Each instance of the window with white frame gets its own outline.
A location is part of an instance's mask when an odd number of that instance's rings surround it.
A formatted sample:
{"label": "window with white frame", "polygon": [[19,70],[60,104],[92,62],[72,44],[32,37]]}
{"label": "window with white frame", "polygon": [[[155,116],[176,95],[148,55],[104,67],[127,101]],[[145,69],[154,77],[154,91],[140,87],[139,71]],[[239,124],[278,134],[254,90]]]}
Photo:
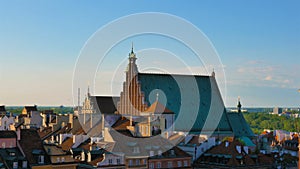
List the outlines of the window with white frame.
{"label": "window with white frame", "polygon": [[140,147],[134,147],[133,149],[133,153],[140,153],[139,148]]}
{"label": "window with white frame", "polygon": [[13,162],[13,169],[17,169],[18,167],[18,162]]}
{"label": "window with white frame", "polygon": [[157,168],[161,168],[161,162],[157,162],[157,164],[156,162]]}
{"label": "window with white frame", "polygon": [[117,161],[117,164],[121,164],[121,160],[119,158],[115,160]]}
{"label": "window with white frame", "polygon": [[168,161],[168,168],[172,168],[173,166],[173,165],[172,161]]}
{"label": "window with white frame", "polygon": [[113,163],[113,160],[112,159],[108,159],[108,163],[111,164]]}
{"label": "window with white frame", "polygon": [[154,163],[152,161],[149,165],[149,167],[150,169],[154,169]]}
{"label": "window with white frame", "polygon": [[136,165],[140,165],[140,159],[136,159]]}
{"label": "window with white frame", "polygon": [[184,167],[188,166],[188,161],[186,160],[184,160]]}
{"label": "window with white frame", "polygon": [[133,165],[133,161],[131,160],[129,160],[129,166],[132,166]]}
{"label": "window with white frame", "polygon": [[182,162],[181,161],[177,161],[177,167],[182,167]]}
{"label": "window with white frame", "polygon": [[44,164],[44,155],[39,155],[38,162],[40,164]]}
{"label": "window with white frame", "polygon": [[162,156],[162,151],[160,150],[158,150],[158,156]]}
{"label": "window with white frame", "polygon": [[22,164],[22,168],[27,168],[27,161],[23,161]]}

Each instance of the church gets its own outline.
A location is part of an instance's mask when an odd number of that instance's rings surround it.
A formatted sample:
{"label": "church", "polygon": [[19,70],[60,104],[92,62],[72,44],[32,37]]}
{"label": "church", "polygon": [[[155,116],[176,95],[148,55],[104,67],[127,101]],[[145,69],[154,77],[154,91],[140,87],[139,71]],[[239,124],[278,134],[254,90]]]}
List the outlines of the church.
{"label": "church", "polygon": [[[136,62],[137,56],[132,47],[131,51],[128,56],[128,64],[125,75],[126,79],[123,83],[123,88],[119,97],[99,96],[93,96],[88,92],[82,107],[77,112],[84,116],[83,124],[90,120],[90,123],[96,124],[93,120],[92,115],[100,114],[109,117],[125,117],[130,122],[127,128],[134,136],[143,137],[147,137],[159,134],[163,134],[167,138],[175,132],[183,132],[191,134],[205,134],[223,138],[228,136],[241,137],[254,137],[254,135],[244,118],[241,112],[235,113],[231,113],[227,112],[216,81],[214,72],[209,76],[199,75],[165,74],[144,73],[138,72],[138,67]],[[115,118],[115,121],[110,123],[116,122],[117,118]],[[94,126],[90,125],[91,129]]]}

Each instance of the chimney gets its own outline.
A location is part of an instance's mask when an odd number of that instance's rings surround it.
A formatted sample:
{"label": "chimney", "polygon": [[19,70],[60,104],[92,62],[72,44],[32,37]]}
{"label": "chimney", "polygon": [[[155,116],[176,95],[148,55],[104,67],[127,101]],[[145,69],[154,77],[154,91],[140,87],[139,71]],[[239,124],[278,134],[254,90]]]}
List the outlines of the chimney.
{"label": "chimney", "polygon": [[90,128],[94,128],[93,127],[92,114],[92,113],[91,111],[90,116]]}
{"label": "chimney", "polygon": [[133,124],[132,117],[131,115],[129,121],[130,119],[130,126],[134,125]]}
{"label": "chimney", "polygon": [[21,140],[21,132],[19,128],[18,128],[16,132],[17,136],[17,139],[18,141]]}
{"label": "chimney", "polygon": [[59,134],[59,145],[61,145],[63,140],[61,139],[63,139],[63,135],[61,134]]}
{"label": "chimney", "polygon": [[[50,113],[48,117],[48,122],[51,123],[52,119],[52,115]],[[47,117],[47,116],[46,115],[46,117]]]}
{"label": "chimney", "polygon": [[82,150],[81,155],[81,161],[85,161],[85,155],[84,150]]}
{"label": "chimney", "polygon": [[72,136],[73,140],[73,144],[77,143],[76,142],[76,135],[74,135]]}
{"label": "chimney", "polygon": [[91,162],[91,153],[89,151],[87,154],[87,162]]}
{"label": "chimney", "polygon": [[83,115],[83,125],[85,125],[86,119],[85,118],[85,114],[87,113],[83,112],[82,111]]}
{"label": "chimney", "polygon": [[17,115],[15,118],[15,123],[18,123],[19,121],[19,119]]}
{"label": "chimney", "polygon": [[73,114],[69,114],[69,123],[71,124],[71,128],[73,128]]}
{"label": "chimney", "polygon": [[101,123],[102,129],[102,137],[104,137],[104,133],[105,123],[105,117],[103,113],[101,116],[102,120],[101,118],[102,122],[102,125]]}

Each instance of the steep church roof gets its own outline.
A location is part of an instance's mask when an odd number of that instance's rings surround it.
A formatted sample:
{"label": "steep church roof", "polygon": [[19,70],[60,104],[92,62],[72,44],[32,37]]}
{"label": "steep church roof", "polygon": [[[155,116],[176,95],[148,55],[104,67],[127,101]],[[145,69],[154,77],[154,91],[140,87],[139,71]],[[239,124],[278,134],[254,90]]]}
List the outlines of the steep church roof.
{"label": "steep church roof", "polygon": [[120,99],[120,97],[106,96],[89,96],[91,97],[91,101],[95,104],[97,104],[93,106],[97,107],[102,114],[114,114],[117,110],[116,105],[117,107],[117,103]]}
{"label": "steep church roof", "polygon": [[236,137],[240,137],[244,136],[249,137],[253,137],[255,136],[251,129],[250,128],[244,117],[242,113],[230,112],[231,113],[227,113],[227,114],[229,118],[230,123],[233,129],[233,131]]}
{"label": "steep church roof", "polygon": [[[139,73],[138,78],[141,85],[141,89],[144,93],[146,102],[150,103],[149,97],[152,93],[151,92],[156,90],[164,92],[159,95],[165,95],[166,99],[166,106],[175,113],[176,122],[175,125],[175,130],[182,131],[187,131],[196,132],[213,130],[229,132],[233,131],[229,122],[225,107],[215,79],[214,77],[210,76],[182,75],[157,74]],[[211,114],[210,118],[219,113],[221,113],[221,119],[216,129],[210,123],[205,127],[205,123],[207,118],[209,114]],[[211,123],[217,123],[219,119],[212,118]],[[194,124],[193,126],[189,126],[190,124]]]}

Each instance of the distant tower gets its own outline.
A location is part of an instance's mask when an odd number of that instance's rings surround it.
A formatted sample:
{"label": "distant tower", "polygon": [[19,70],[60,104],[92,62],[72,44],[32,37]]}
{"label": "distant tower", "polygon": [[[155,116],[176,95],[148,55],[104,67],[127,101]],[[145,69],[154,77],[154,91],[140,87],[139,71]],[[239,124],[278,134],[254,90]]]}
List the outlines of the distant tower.
{"label": "distant tower", "polygon": [[241,113],[241,108],[242,106],[240,102],[240,97],[238,97],[238,102],[237,107],[238,113]]}
{"label": "distant tower", "polygon": [[147,105],[144,101],[144,95],[142,91],[141,90],[141,85],[138,80],[138,69],[136,63],[136,59],[137,61],[136,55],[133,50],[133,44],[128,58],[129,62],[126,71],[126,80],[123,84],[123,89],[120,95],[120,100],[118,103],[118,114],[128,115],[132,115],[135,116],[140,114],[140,112],[144,111],[147,109]]}
{"label": "distant tower", "polygon": [[215,77],[215,73],[214,68],[211,75],[213,77]]}

